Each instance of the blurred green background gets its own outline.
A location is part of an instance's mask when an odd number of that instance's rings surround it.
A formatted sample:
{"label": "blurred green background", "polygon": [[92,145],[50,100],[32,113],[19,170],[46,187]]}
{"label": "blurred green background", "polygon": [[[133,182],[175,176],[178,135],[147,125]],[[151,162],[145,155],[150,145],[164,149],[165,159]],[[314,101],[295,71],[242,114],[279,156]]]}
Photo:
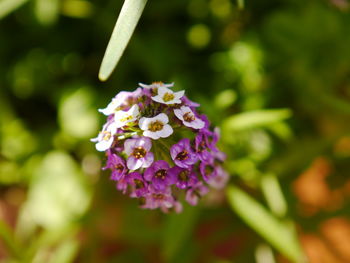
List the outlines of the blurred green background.
{"label": "blurred green background", "polygon": [[[268,263],[301,262],[304,254],[308,263],[350,263],[350,43],[349,1],[345,0],[298,0],[245,1],[243,10],[238,8],[242,1],[218,0],[150,0],[128,47],[111,78],[103,84],[97,78],[100,63],[123,1],[116,0],[0,0],[0,262],[46,262],[50,263],[73,262],[207,262]],[[139,209],[136,202],[117,192],[107,172],[99,171],[105,159],[89,140],[96,135],[105,118],[96,109],[105,107],[118,91],[137,89],[137,82],[150,83],[154,81],[175,82],[175,89],[185,89],[188,96],[201,104],[201,109],[222,132],[221,148],[229,155],[225,165],[231,176],[229,191],[212,192],[195,207],[185,206],[183,214],[177,215]]]}

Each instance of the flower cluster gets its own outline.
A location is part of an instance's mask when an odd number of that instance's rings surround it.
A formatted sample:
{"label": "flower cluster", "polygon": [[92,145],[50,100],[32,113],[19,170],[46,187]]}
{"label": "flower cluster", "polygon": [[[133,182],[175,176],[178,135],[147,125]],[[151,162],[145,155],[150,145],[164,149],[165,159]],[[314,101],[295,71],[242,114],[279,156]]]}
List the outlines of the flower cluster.
{"label": "flower cluster", "polygon": [[184,95],[184,91],[172,91],[173,84],[165,84],[161,82],[156,82],[149,85],[139,84],[139,88],[132,92],[121,92],[114,97],[107,107],[98,111],[107,116],[107,120],[98,136],[92,140],[96,145],[97,151],[106,151],[107,161],[105,169],[111,169],[111,179],[117,182],[117,189],[133,198],[138,198],[142,208],[156,209],[160,208],[165,212],[172,210],[179,212],[183,209],[179,199],[181,192],[185,193],[185,200],[192,205],[196,205],[200,197],[204,195],[209,191],[208,186],[219,189],[225,186],[229,176],[224,170],[221,164],[225,160],[225,156],[216,146],[219,136],[218,128],[211,130],[209,121],[205,115],[200,115],[197,111],[199,104],[191,101]]}

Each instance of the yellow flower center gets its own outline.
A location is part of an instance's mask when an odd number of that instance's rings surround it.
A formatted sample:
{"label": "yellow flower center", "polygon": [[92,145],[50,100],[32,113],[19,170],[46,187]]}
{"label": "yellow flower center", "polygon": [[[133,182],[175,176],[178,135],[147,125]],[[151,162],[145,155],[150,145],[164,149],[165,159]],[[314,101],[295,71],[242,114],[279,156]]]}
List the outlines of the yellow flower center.
{"label": "yellow flower center", "polygon": [[157,120],[149,124],[148,129],[153,132],[156,132],[162,130],[164,125],[161,121]]}
{"label": "yellow flower center", "polygon": [[170,93],[165,93],[163,97],[163,100],[166,102],[173,100],[175,98],[174,94]]}
{"label": "yellow flower center", "polygon": [[183,117],[186,122],[191,122],[195,120],[195,116],[190,112],[188,112],[184,114]]}
{"label": "yellow flower center", "polygon": [[112,136],[110,132],[106,131],[101,132],[103,135],[102,140],[107,141],[112,137],[110,136]]}
{"label": "yellow flower center", "polygon": [[188,170],[185,170],[181,171],[178,175],[178,177],[180,181],[184,181],[185,182],[189,180],[189,172]]}
{"label": "yellow flower center", "polygon": [[117,164],[115,167],[116,170],[120,173],[124,170],[124,166],[121,164]]}
{"label": "yellow flower center", "polygon": [[137,159],[143,158],[146,154],[147,153],[145,149],[142,147],[136,147],[133,152],[132,155]]}
{"label": "yellow flower center", "polygon": [[134,179],[134,181],[136,189],[140,189],[144,187],[144,183],[140,180],[138,179]]}
{"label": "yellow flower center", "polygon": [[134,117],[131,115],[126,115],[125,117],[120,119],[121,122],[125,122],[132,119]]}
{"label": "yellow flower center", "polygon": [[160,85],[160,86],[164,84],[163,82],[159,81],[155,82],[153,82],[152,85]]}
{"label": "yellow flower center", "polygon": [[155,174],[155,176],[156,178],[164,180],[167,174],[167,171],[165,169],[162,169],[158,170]]}
{"label": "yellow flower center", "polygon": [[177,154],[176,159],[181,161],[185,160],[189,158],[188,154],[189,153],[185,150]]}

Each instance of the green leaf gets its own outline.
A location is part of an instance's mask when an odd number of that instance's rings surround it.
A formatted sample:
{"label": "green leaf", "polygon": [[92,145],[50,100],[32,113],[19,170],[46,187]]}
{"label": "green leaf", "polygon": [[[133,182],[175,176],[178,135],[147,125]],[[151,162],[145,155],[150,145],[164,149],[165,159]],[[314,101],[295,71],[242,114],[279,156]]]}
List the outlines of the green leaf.
{"label": "green leaf", "polygon": [[58,248],[55,251],[49,262],[50,263],[67,263],[74,262],[74,258],[75,258],[78,251],[79,245],[76,239],[71,238],[59,244]]}
{"label": "green leaf", "polygon": [[0,19],[1,19],[8,15],[19,7],[29,1],[27,0],[1,0],[0,3]]}
{"label": "green leaf", "polygon": [[11,255],[16,258],[20,258],[21,252],[21,250],[18,243],[16,241],[12,231],[8,225],[2,220],[0,220],[0,240],[2,240],[2,241],[7,248]]}
{"label": "green leaf", "polygon": [[227,190],[227,194],[229,202],[236,213],[253,229],[264,238],[273,246],[293,262],[305,262],[305,258],[300,246],[295,230],[286,224],[276,218],[265,209],[262,205],[238,188],[234,186],[230,186]]}
{"label": "green leaf", "polygon": [[113,71],[121,57],[133,33],[142,13],[146,3],[147,3],[147,0],[125,0],[124,4],[120,13],[117,21],[112,33],[112,35],[103,58],[99,73],[99,79],[103,81],[107,80]]}
{"label": "green leaf", "polygon": [[237,4],[239,9],[241,10],[244,9],[244,0],[237,0]]}
{"label": "green leaf", "polygon": [[228,118],[223,124],[223,128],[227,130],[239,131],[254,128],[264,127],[264,126],[284,120],[288,118],[292,115],[291,111],[288,109],[270,109],[266,110],[259,110],[241,113]]}
{"label": "green leaf", "polygon": [[51,1],[43,0],[36,0],[35,3],[35,14],[39,22],[44,25],[50,25],[54,23],[57,19],[60,6],[60,1],[58,0],[49,0]]}
{"label": "green leaf", "polygon": [[198,215],[198,208],[186,205],[183,212],[179,214],[174,214],[166,216],[168,217],[164,227],[163,246],[163,251],[166,262],[171,262],[182,245],[188,237],[192,235],[192,230]]}

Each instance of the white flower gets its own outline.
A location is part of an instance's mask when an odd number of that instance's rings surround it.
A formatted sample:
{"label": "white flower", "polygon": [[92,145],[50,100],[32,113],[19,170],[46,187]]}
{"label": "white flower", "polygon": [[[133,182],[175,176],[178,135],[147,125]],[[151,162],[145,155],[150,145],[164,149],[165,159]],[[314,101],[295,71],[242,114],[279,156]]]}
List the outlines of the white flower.
{"label": "white flower", "polygon": [[121,110],[116,112],[114,118],[115,123],[118,128],[122,127],[129,123],[137,120],[139,116],[139,106],[136,104],[135,104],[127,111],[123,111]]}
{"label": "white flower", "polygon": [[99,109],[99,113],[100,112],[107,116],[113,114],[118,111],[124,106],[126,106],[132,104],[136,98],[140,96],[142,92],[142,88],[138,88],[138,89],[132,92],[129,92],[123,91],[117,94],[107,106],[107,107],[103,109]]}
{"label": "white flower", "polygon": [[196,117],[192,110],[189,107],[185,106],[181,106],[181,108],[179,109],[174,109],[174,112],[177,118],[181,120],[185,126],[196,129],[201,129],[205,126],[205,122],[202,120]]}
{"label": "white flower", "polygon": [[139,127],[143,130],[144,130],[143,135],[147,137],[149,137],[153,139],[165,138],[169,136],[173,133],[173,130],[171,126],[167,124],[169,120],[166,114],[162,113],[161,113],[156,116],[151,118],[146,118],[144,117],[140,119],[139,123]]}
{"label": "white flower", "polygon": [[180,100],[183,96],[184,95],[184,91],[174,92],[171,90],[165,87],[159,87],[158,89],[158,93],[157,95],[152,97],[152,100],[164,104],[179,104],[183,102]]}
{"label": "white flower", "polygon": [[172,87],[173,87],[174,83],[170,83],[168,84],[161,82],[153,82],[153,83],[149,85],[141,83],[139,83],[139,86],[143,87],[141,88],[150,89],[157,89],[163,87],[167,88]]}
{"label": "white flower", "polygon": [[116,133],[118,128],[117,127],[115,123],[114,122],[112,123],[108,123],[103,126],[103,129],[96,138],[91,139],[92,142],[97,142],[95,146],[98,151],[104,151],[110,148],[112,145],[114,141],[114,136]]}

